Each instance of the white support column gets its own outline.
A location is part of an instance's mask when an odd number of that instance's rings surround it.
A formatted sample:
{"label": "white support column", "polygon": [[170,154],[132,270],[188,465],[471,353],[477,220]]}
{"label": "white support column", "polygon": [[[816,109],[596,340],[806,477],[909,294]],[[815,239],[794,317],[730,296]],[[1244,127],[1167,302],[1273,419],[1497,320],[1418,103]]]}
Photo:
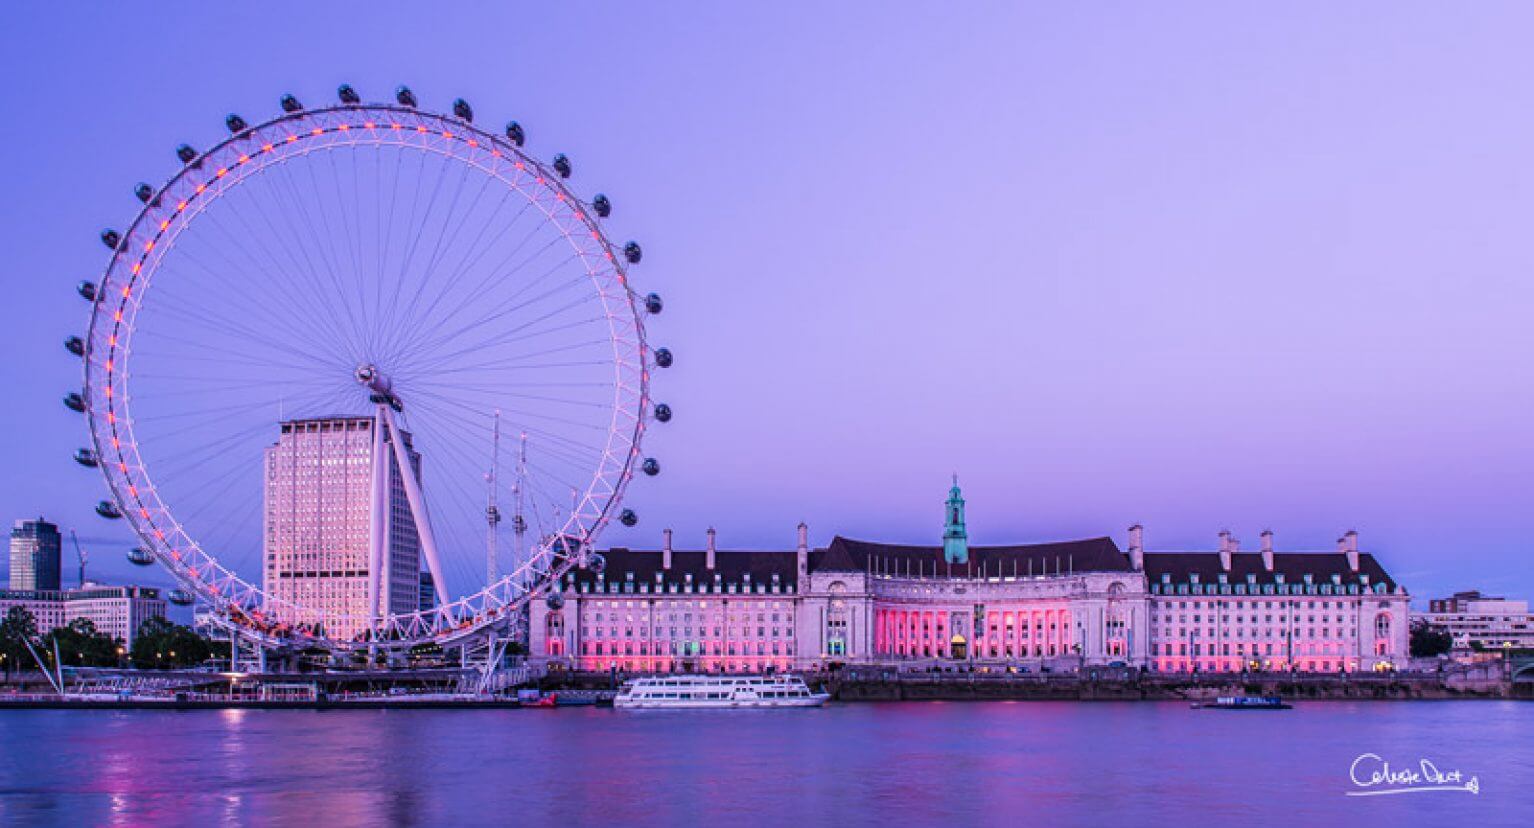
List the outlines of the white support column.
{"label": "white support column", "polygon": [[434,583],[440,605],[446,607],[450,602],[445,580],[421,491],[410,464],[406,449],[391,409],[386,406],[379,406],[388,427],[394,450],[393,454],[402,478],[407,499]]}

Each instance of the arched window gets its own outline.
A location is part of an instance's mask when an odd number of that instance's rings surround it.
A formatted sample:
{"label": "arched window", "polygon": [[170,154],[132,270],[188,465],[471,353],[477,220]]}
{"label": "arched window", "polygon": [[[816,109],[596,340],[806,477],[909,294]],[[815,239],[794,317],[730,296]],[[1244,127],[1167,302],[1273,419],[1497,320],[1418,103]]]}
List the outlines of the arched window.
{"label": "arched window", "polygon": [[1387,655],[1391,653],[1391,616],[1384,611],[1376,615],[1375,624],[1375,650],[1377,655]]}
{"label": "arched window", "polygon": [[845,599],[846,585],[840,581],[834,581],[828,588],[831,598],[828,606],[826,620],[826,655],[837,656],[844,656],[848,654],[849,631],[848,626],[848,616]]}

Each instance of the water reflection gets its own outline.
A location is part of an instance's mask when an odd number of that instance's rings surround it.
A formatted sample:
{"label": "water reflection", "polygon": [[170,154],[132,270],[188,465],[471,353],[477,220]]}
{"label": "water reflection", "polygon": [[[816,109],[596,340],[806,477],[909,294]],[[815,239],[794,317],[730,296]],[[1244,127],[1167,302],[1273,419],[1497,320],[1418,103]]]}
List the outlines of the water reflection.
{"label": "water reflection", "polygon": [[[1308,705],[1289,712],[1195,712],[1178,704],[894,704],[829,707],[819,711],[294,711],[122,712],[6,711],[0,719],[0,822],[30,824],[274,824],[375,825],[523,823],[730,824],[1078,824],[1237,821],[1243,824],[1327,824],[1373,820],[1516,823],[1513,814],[1534,812],[1534,705],[1496,702]],[[1370,751],[1389,756],[1426,756],[1480,776],[1482,795],[1439,795],[1398,802],[1345,797],[1348,765],[1357,754]]]}

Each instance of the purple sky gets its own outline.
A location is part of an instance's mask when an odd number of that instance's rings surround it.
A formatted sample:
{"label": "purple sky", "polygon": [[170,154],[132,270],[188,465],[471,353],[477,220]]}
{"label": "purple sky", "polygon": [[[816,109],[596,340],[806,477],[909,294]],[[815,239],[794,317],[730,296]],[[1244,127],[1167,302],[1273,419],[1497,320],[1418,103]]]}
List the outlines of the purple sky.
{"label": "purple sky", "polygon": [[678,415],[646,444],[666,470],[630,490],[643,523],[606,541],[651,546],[665,525],[691,546],[714,524],[725,547],[785,547],[802,518],[819,544],[833,535],[938,543],[949,473],[961,474],[974,540],[993,544],[1112,534],[1143,521],[1151,549],[1210,548],[1225,527],[1251,546],[1271,526],[1282,548],[1327,549],[1349,527],[1418,597],[1463,587],[1534,596],[1534,428],[1534,278],[1534,67],[1528,6],[1310,5],[1261,14],[1220,4],[1128,4],[1091,13],[1062,6],[835,4],[616,4],[508,9],[307,3],[274,9],[9,10],[0,31],[1,155],[6,163],[5,302],[1,304],[0,517],[45,514],[95,540],[100,575],[126,578],[126,531],[89,513],[104,485],[68,460],[85,429],[57,400],[79,380],[61,338],[84,330],[87,310],[71,288],[106,265],[96,232],[132,219],[132,184],[172,174],[176,144],[215,141],[226,112],[268,116],[283,91],[324,100],[344,81],[376,100],[404,81],[437,108],[462,94],[488,122],[520,118],[538,155],[571,154],[578,191],[612,196],[615,232],[646,244],[637,282],[668,300],[651,336],[679,356],[656,386]]}

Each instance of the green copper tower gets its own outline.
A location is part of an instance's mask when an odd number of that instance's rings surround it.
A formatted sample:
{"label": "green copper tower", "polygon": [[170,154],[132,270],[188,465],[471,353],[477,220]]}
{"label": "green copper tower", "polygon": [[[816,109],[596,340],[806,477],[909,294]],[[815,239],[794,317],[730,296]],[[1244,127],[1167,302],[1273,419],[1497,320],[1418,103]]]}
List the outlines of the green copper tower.
{"label": "green copper tower", "polygon": [[964,512],[965,504],[955,473],[946,506],[946,521],[944,533],[944,558],[949,563],[964,564],[968,562],[969,554]]}

